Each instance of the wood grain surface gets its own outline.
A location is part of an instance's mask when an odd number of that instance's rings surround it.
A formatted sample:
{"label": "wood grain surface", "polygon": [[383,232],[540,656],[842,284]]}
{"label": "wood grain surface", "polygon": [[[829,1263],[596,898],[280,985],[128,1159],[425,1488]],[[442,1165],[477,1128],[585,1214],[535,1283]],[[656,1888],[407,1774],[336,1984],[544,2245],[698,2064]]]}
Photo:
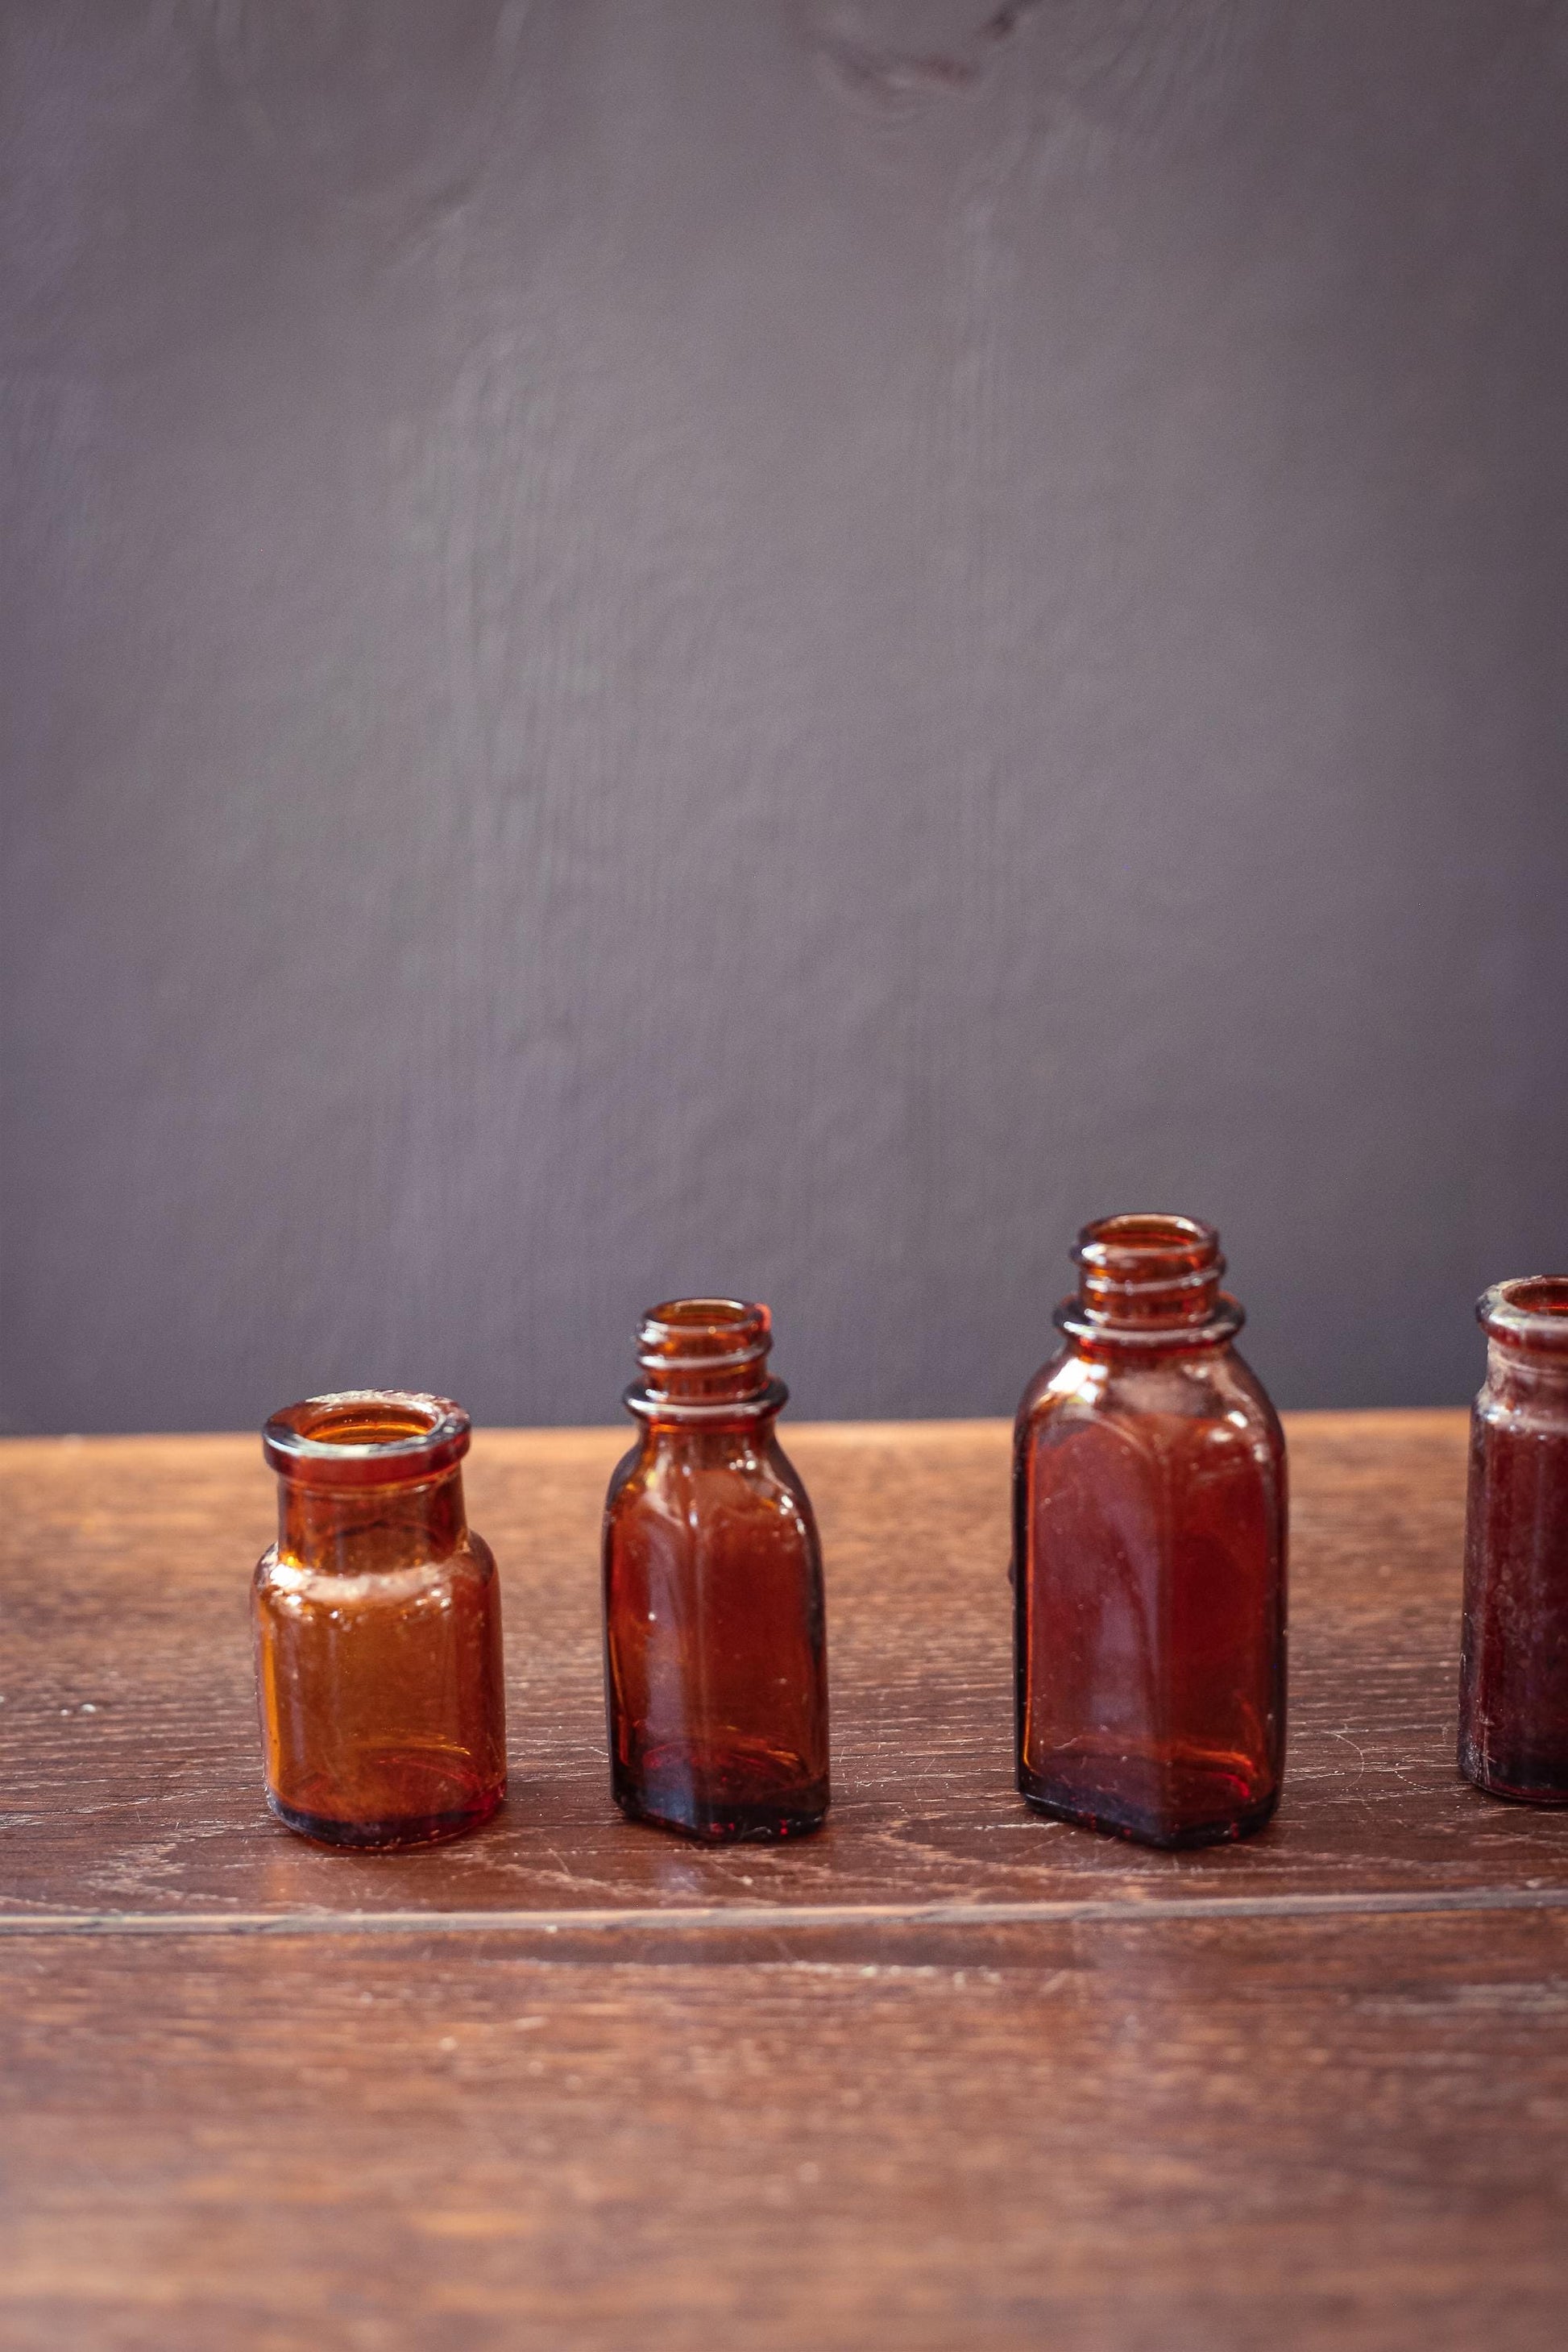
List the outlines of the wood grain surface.
{"label": "wood grain surface", "polygon": [[1086,2351],[1557,2352],[1568,2301],[1568,1817],[1496,1805],[1458,1781],[1452,1761],[1464,1420],[1414,1413],[1295,1418],[1292,1753],[1279,1824],[1232,1852],[1155,1856],[1026,1816],[1008,1778],[1007,1435],[999,1423],[800,1429],[790,1442],[820,1507],[829,1580],[837,1799],[830,1830],[798,1850],[705,1853],[618,1822],[606,1799],[596,1624],[596,1514],[619,1433],[480,1433],[469,1500],[506,1578],[514,1790],[503,1816],[469,1842],[411,1858],[320,1854],[273,1825],[260,1805],[246,1622],[247,1568],[270,1531],[270,1489],[252,1439],[16,1441],[0,1450],[5,1492],[0,1726],[0,2345],[133,2352],[650,2347],[1086,2347]]}
{"label": "wood grain surface", "polygon": [[8,2347],[384,2352],[627,2352],[1059,2347],[1143,2352],[1561,2352],[1568,2230],[1568,1931],[1561,1914],[1489,1921],[1479,1937],[1442,1919],[1104,1923],[1019,1929],[980,1967],[928,1952],[916,1931],[879,1962],[784,1952],[759,1965],[552,1965],[492,1934],[464,1947],[360,1937],[161,1944],[26,1939],[1,1951],[7,2190],[0,2245],[0,2329]]}

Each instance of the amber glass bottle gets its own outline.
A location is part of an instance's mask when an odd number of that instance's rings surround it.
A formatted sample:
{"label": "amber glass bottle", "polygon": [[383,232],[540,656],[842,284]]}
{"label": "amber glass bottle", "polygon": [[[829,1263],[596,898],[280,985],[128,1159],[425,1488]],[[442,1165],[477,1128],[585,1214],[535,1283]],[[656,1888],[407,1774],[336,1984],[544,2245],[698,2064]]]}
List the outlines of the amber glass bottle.
{"label": "amber glass bottle", "polygon": [[607,1494],[603,1548],[607,1707],[613,1797],[627,1814],[700,1840],[783,1840],[820,1827],[829,1801],[824,1592],[817,1535],[805,1489],[778,1445],[774,1423],[788,1391],[766,1371],[772,1333],[767,1308],[730,1299],[679,1299],[651,1309],[640,1327],[638,1360],[646,1379],[627,1389],[624,1402],[642,1424],[640,1441],[617,1467]]}
{"label": "amber glass bottle", "polygon": [[468,1416],[445,1399],[361,1391],[324,1396],[286,1408],[265,1425],[264,1454],[279,1479],[279,1539],[261,1559],[253,1585],[256,1649],[268,1804],[289,1827],[328,1844],[381,1848],[412,1846],[454,1837],[489,1819],[506,1794],[504,1701],[499,1593],[492,1554],[466,1524],[460,1464],[470,1444]]}
{"label": "amber glass bottle", "polygon": [[1284,1436],[1266,1393],[1232,1346],[1243,1311],[1219,1286],[1225,1265],[1213,1228],[1184,1217],[1152,1213],[1115,1216],[1084,1227],[1075,1251],[1081,1286],[1055,1313],[1067,1344],[1025,1391],[1015,1433],[1015,1559],[1018,1787],[1041,1811],[1164,1848],[1196,1845],[1248,1833],[1269,1819],[1280,1788],[1285,1729],[1286,1485]]}
{"label": "amber glass bottle", "polygon": [[1568,1276],[1510,1280],[1486,1292],[1477,1307],[1489,1340],[1487,1379],[1475,1402],[1471,1424],[1460,1696],[1459,1764],[1467,1778],[1494,1794],[1544,1805],[1568,1805]]}

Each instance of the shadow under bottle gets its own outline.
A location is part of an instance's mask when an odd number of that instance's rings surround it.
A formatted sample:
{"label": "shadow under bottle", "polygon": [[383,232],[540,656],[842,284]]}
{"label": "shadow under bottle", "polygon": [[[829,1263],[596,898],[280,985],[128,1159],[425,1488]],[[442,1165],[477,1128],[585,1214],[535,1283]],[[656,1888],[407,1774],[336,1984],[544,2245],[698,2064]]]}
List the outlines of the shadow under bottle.
{"label": "shadow under bottle", "polygon": [[819,1828],[829,1803],[827,1694],[823,1580],[816,1531],[805,1489],[778,1444],[774,1423],[788,1392],[766,1373],[772,1330],[766,1307],[727,1299],[684,1299],[654,1307],[640,1325],[638,1360],[645,1377],[626,1391],[626,1406],[642,1423],[639,1441],[616,1469],[606,1498],[603,1553],[606,1694],[613,1798],[628,1816],[701,1841],[783,1840]]}
{"label": "shadow under bottle", "polygon": [[1283,1768],[1286,1684],[1286,1472],[1283,1433],[1266,1393],[1231,1345],[1244,1315],[1219,1286],[1225,1266],[1213,1229],[1192,1219],[1154,1213],[1110,1217],[1084,1228],[1075,1250],[1080,1289],[1055,1312],[1066,1344],[1025,1391],[1016,1427],[1014,1556],[1018,1788],[1039,1811],[1160,1847],[1195,1846],[1244,1835],[1267,1822],[1278,1801]]}

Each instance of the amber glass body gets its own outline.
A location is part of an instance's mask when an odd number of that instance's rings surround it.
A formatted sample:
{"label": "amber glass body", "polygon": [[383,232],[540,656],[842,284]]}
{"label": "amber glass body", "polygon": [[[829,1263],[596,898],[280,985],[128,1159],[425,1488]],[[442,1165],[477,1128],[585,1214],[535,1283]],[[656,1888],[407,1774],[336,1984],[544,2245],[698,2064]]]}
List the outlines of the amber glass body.
{"label": "amber glass body", "polygon": [[1283,1433],[1266,1393],[1232,1346],[1243,1312],[1219,1287],[1225,1265],[1213,1228],[1183,1217],[1146,1213],[1110,1218],[1085,1228],[1078,1242],[1080,1289],[1056,1310],[1066,1344],[1025,1391],[1015,1433],[1015,1549],[1017,1778],[1022,1795],[1042,1812],[1163,1848],[1198,1845],[1247,1834],[1267,1822],[1278,1801],[1283,1766],[1286,1691],[1286,1469]]}
{"label": "amber glass body", "polygon": [[1477,1309],[1489,1338],[1488,1375],[1472,1410],[1460,1687],[1459,1764],[1464,1775],[1492,1794],[1542,1805],[1568,1805],[1568,1277],[1538,1277],[1504,1283],[1485,1294]]}
{"label": "amber glass body", "polygon": [[255,1572],[254,1625],[267,1803],[287,1826],[324,1844],[396,1849],[453,1838],[489,1818],[506,1793],[504,1699],[499,1591],[492,1555],[466,1525],[460,1465],[470,1441],[468,1416],[447,1400],[363,1391],[309,1400],[277,1415],[264,1430],[264,1451],[279,1481],[279,1534]]}
{"label": "amber glass body", "polygon": [[766,1373],[771,1334],[767,1309],[735,1300],[673,1300],[649,1311],[641,1327],[638,1360],[645,1377],[626,1392],[626,1408],[642,1423],[638,1443],[617,1467],[607,1493],[603,1545],[606,1692],[613,1797],[628,1816],[702,1841],[778,1840],[811,1832],[822,1824],[830,1801],[824,1591],[818,1538],[805,1489],[777,1443],[775,1421],[787,1391]]}

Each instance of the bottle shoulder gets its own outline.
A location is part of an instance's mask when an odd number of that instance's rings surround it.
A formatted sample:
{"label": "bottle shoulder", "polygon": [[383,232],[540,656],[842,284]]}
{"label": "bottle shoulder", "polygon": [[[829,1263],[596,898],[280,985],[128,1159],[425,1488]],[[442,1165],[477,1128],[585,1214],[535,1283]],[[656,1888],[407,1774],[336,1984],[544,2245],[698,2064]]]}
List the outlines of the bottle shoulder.
{"label": "bottle shoulder", "polygon": [[484,1538],[469,1529],[462,1546],[438,1559],[362,1572],[310,1567],[282,1556],[276,1542],[261,1555],[253,1576],[253,1590],[258,1604],[352,1612],[383,1605],[402,1609],[419,1602],[438,1603],[455,1591],[490,1587],[497,1578],[495,1558]]}
{"label": "bottle shoulder", "polygon": [[774,1438],[718,1443],[710,1432],[692,1440],[679,1433],[671,1442],[647,1440],[625,1457],[612,1476],[606,1497],[605,1527],[607,1542],[640,1520],[657,1520],[689,1528],[705,1520],[742,1518],[769,1521],[778,1533],[793,1530],[813,1546],[816,1540],[814,1515],[804,1483]]}
{"label": "bottle shoulder", "polygon": [[1476,1441],[1510,1436],[1552,1439],[1568,1438],[1568,1376],[1556,1362],[1543,1368],[1505,1360],[1489,1365],[1488,1377],[1472,1402],[1472,1430]]}
{"label": "bottle shoulder", "polygon": [[1020,1451],[1042,1441],[1056,1442],[1076,1430],[1099,1425],[1131,1430],[1139,1422],[1199,1422],[1213,1424],[1222,1442],[1225,1431],[1234,1432],[1237,1443],[1283,1460],[1285,1440],[1277,1412],[1255,1373],[1233,1347],[1196,1349],[1152,1358],[1086,1352],[1069,1345],[1043,1367],[1026,1390],[1017,1415],[1016,1438]]}

